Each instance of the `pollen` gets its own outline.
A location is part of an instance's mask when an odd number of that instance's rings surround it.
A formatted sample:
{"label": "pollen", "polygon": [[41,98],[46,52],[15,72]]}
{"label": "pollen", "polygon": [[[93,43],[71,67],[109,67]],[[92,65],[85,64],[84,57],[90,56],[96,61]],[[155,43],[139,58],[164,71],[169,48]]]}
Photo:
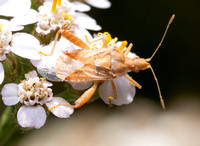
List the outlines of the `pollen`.
{"label": "pollen", "polygon": [[3,24],[0,24],[0,30],[1,32],[4,26]]}
{"label": "pollen", "polygon": [[125,49],[123,48],[126,47],[128,43],[126,42],[128,41],[122,41],[122,43],[119,48],[121,50]]}
{"label": "pollen", "polygon": [[115,99],[111,96],[109,96],[108,99],[110,100]]}
{"label": "pollen", "polygon": [[67,12],[62,12],[61,14],[64,19],[66,20],[70,20],[71,21],[72,20],[72,16],[66,13]]}

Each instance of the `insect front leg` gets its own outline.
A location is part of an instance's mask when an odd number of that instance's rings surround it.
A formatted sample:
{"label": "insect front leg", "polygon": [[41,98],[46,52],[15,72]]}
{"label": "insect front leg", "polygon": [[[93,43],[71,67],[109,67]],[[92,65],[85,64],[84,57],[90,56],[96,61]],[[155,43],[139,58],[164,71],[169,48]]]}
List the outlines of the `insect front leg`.
{"label": "insect front leg", "polygon": [[132,42],[131,45],[130,43],[128,47],[125,51],[124,54],[127,55],[128,55],[128,54],[133,46]]}
{"label": "insect front leg", "polygon": [[89,46],[83,41],[72,33],[68,31],[64,30],[62,33],[63,36],[72,43],[79,47],[83,49],[89,49]]}
{"label": "insect front leg", "polygon": [[103,46],[106,47],[107,47],[106,40],[103,38],[101,38],[91,41],[88,39],[87,35],[85,35],[85,38],[88,44],[91,44],[96,42],[101,41],[103,42]]}
{"label": "insect front leg", "polygon": [[138,88],[141,89],[143,87],[141,85],[134,80],[129,76],[125,74],[123,76],[130,81],[130,83],[134,85]]}
{"label": "insect front leg", "polygon": [[65,30],[58,30],[56,34],[55,38],[52,49],[51,50],[50,54],[46,54],[42,52],[38,52],[41,54],[45,56],[52,56],[55,49],[55,46],[58,40],[58,38],[60,34],[61,33]]}

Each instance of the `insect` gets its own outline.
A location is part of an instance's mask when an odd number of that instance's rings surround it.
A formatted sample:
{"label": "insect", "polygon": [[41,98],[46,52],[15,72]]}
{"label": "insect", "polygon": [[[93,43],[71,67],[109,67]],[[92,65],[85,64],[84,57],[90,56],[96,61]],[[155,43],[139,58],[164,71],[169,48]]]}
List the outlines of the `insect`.
{"label": "insect", "polygon": [[[117,47],[110,48],[107,46],[106,39],[102,39],[103,45],[101,49],[92,49],[85,43],[73,34],[67,31],[62,30],[57,33],[56,40],[61,32],[66,39],[83,49],[72,50],[64,52],[57,60],[55,70],[56,75],[64,81],[68,81],[77,83],[90,81],[94,81],[94,84],[88,89],[76,100],[75,105],[71,105],[72,108],[78,108],[85,104],[93,95],[97,88],[99,83],[105,80],[110,80],[115,98],[117,98],[117,94],[113,79],[123,75],[126,78],[134,85],[140,89],[141,89],[141,85],[134,80],[129,76],[126,75],[127,72],[132,71],[136,72],[147,69],[151,69],[153,75],[156,82],[159,94],[161,104],[163,109],[165,109],[165,105],[160,89],[158,81],[152,67],[149,63],[160,47],[164,39],[170,25],[176,15],[172,15],[169,21],[163,36],[158,46],[153,54],[150,58],[145,59],[137,56],[133,58],[129,58],[127,55],[130,51],[133,45],[131,43],[124,52]],[[53,48],[49,56],[53,54]],[[60,104],[56,106],[61,106]],[[90,43],[92,42],[87,42]],[[65,105],[68,106],[70,105]]]}

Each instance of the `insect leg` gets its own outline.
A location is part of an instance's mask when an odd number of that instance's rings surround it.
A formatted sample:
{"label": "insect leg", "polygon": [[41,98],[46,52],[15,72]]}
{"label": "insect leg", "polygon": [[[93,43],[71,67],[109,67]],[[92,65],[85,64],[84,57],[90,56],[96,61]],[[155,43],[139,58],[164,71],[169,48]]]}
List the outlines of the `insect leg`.
{"label": "insect leg", "polygon": [[88,44],[90,44],[94,43],[98,41],[101,41],[101,39],[105,48],[107,46],[106,42],[104,38],[101,38],[91,41],[90,42],[87,36],[88,35],[85,35],[86,40]]}
{"label": "insect leg", "polygon": [[41,54],[45,56],[52,56],[55,49],[55,46],[58,40],[58,38],[61,32],[62,34],[63,30],[58,30],[56,34],[55,38],[52,49],[51,50],[50,54],[46,54],[42,52],[38,52]]}
{"label": "insect leg", "polygon": [[65,106],[73,108],[78,108],[84,105],[92,96],[95,92],[99,82],[98,81],[94,81],[94,82],[93,86],[88,89],[76,100],[75,105],[65,104],[59,104],[54,106],[47,110],[51,111],[56,108],[60,106]]}
{"label": "insect leg", "polygon": [[83,41],[72,33],[68,31],[64,30],[62,33],[63,36],[68,40],[77,46],[83,49],[89,49],[88,45]]}
{"label": "insect leg", "polygon": [[113,105],[112,106],[112,101],[110,101],[114,98],[110,96],[108,97],[109,101],[109,107],[110,109]]}
{"label": "insect leg", "polygon": [[112,86],[114,97],[114,99],[117,99],[117,92],[116,87],[113,80],[110,80]]}
{"label": "insect leg", "polygon": [[117,99],[117,92],[116,87],[113,80],[110,80],[111,85],[113,90],[114,98],[111,96],[108,97],[109,103],[109,107],[112,107],[112,99]]}
{"label": "insect leg", "polygon": [[133,45],[131,42],[128,47],[125,51],[124,54],[127,55],[130,51]]}
{"label": "insect leg", "polygon": [[99,82],[98,81],[94,81],[94,82],[93,86],[86,90],[79,98],[79,99],[76,100],[75,105],[70,106],[73,108],[78,108],[82,106],[92,97],[96,90]]}
{"label": "insect leg", "polygon": [[130,81],[130,83],[134,85],[138,88],[141,89],[143,87],[141,85],[134,80],[129,76],[125,74],[123,76]]}

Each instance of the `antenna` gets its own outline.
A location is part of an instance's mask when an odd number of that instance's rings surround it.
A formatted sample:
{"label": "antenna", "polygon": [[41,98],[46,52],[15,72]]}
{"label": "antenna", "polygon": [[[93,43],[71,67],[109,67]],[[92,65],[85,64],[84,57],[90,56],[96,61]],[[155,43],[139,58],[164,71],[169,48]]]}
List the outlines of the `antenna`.
{"label": "antenna", "polygon": [[175,14],[173,14],[170,19],[164,33],[162,38],[159,44],[154,52],[151,57],[147,59],[149,63],[150,60],[151,62],[151,60],[154,56],[160,47],[165,37],[167,32],[170,25],[173,21],[175,17]]}
{"label": "antenna", "polygon": [[151,70],[157,85],[158,93],[159,91],[160,102],[163,109],[164,111],[165,109],[165,105],[161,92],[159,84],[157,78],[153,69],[149,64],[149,67]]}

